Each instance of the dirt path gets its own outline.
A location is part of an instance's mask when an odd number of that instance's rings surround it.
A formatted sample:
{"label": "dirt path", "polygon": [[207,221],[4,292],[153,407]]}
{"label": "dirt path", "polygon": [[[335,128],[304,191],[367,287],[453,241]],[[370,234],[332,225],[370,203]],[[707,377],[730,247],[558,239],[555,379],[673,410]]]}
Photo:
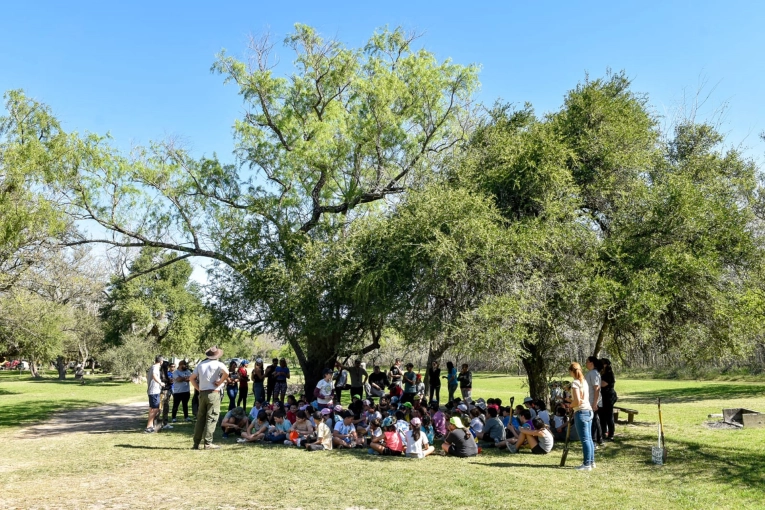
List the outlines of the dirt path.
{"label": "dirt path", "polygon": [[20,439],[33,439],[51,437],[74,433],[88,433],[95,434],[128,431],[134,431],[145,426],[148,404],[144,401],[139,402],[115,403],[79,410],[64,411],[54,414],[50,420],[30,426],[19,431],[16,437]]}

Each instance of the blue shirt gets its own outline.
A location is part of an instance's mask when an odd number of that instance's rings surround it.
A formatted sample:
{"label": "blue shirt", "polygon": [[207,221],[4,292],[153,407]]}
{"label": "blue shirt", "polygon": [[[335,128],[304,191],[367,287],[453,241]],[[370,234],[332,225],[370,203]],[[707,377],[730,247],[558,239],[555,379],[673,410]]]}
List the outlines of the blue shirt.
{"label": "blue shirt", "polygon": [[457,380],[457,372],[456,368],[452,368],[448,373],[447,380],[448,384],[451,385],[457,385],[458,381]]}
{"label": "blue shirt", "polygon": [[290,372],[288,367],[283,367],[279,366],[274,370],[275,376],[275,381],[278,382],[286,382],[287,380],[287,376]]}

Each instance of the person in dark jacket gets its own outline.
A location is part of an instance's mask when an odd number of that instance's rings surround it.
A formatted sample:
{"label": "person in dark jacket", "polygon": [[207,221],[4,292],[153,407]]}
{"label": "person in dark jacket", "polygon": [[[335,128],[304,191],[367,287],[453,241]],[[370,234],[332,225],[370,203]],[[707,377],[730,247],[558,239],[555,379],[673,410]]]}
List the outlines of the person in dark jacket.
{"label": "person in dark jacket", "polygon": [[440,403],[440,393],[441,383],[440,374],[441,370],[440,369],[439,362],[434,360],[431,366],[428,371],[429,383],[429,401],[431,402],[435,401]]}
{"label": "person in dark jacket", "polygon": [[472,373],[469,369],[469,364],[463,364],[457,378],[459,383],[460,390],[462,395],[462,399],[469,405],[472,401]]}

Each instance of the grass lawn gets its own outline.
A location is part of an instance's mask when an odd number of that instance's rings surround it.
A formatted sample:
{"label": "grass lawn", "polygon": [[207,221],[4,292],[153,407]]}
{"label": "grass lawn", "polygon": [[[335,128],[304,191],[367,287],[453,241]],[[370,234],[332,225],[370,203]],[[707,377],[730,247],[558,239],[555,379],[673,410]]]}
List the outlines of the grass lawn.
{"label": "grass lawn", "polygon": [[[233,439],[217,441],[225,447],[217,451],[190,451],[192,424],[179,424],[169,433],[142,435],[143,423],[137,421],[135,432],[66,434],[22,440],[20,420],[28,422],[44,419],[57,409],[92,406],[107,402],[128,402],[145,398],[145,388],[133,385],[91,379],[86,386],[49,380],[38,382],[13,374],[0,374],[0,438],[5,446],[0,463],[0,508],[365,508],[422,507],[445,508],[563,508],[595,505],[601,508],[669,509],[678,508],[765,508],[765,429],[739,430],[710,430],[704,426],[708,413],[719,413],[723,407],[746,407],[765,412],[765,383],[638,380],[617,380],[620,404],[640,411],[634,426],[617,426],[617,441],[596,452],[597,469],[587,474],[572,470],[581,462],[581,449],[575,444],[566,469],[558,468],[561,449],[557,446],[549,456],[514,455],[489,449],[474,459],[432,457],[422,460],[381,458],[360,450],[309,453],[282,446],[237,445]],[[484,374],[475,377],[474,397],[523,398],[522,378]],[[651,446],[656,443],[656,400],[661,396],[669,454],[668,465],[659,468],[650,463]]]}

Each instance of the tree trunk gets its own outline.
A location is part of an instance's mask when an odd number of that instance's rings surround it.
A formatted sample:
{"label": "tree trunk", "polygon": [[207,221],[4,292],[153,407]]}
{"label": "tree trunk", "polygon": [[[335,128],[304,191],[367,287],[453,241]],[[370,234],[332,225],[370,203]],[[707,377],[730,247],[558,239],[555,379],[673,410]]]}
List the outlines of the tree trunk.
{"label": "tree trunk", "polygon": [[603,347],[608,331],[610,324],[610,320],[606,317],[603,322],[598,334],[598,337],[592,355],[597,358],[599,354]]}
{"label": "tree trunk", "polygon": [[526,371],[529,385],[529,393],[532,398],[547,400],[547,395],[548,391],[547,384],[549,367],[545,354],[545,349],[538,344],[523,342],[521,346],[523,351],[521,357],[521,361]]}
{"label": "tree trunk", "polygon": [[35,360],[30,360],[30,371],[31,375],[35,378],[41,378],[41,376],[38,369],[37,364]]}
{"label": "tree trunk", "polygon": [[56,359],[56,366],[58,373],[58,380],[66,380],[66,373],[67,367],[66,362],[63,356],[58,356]]}

